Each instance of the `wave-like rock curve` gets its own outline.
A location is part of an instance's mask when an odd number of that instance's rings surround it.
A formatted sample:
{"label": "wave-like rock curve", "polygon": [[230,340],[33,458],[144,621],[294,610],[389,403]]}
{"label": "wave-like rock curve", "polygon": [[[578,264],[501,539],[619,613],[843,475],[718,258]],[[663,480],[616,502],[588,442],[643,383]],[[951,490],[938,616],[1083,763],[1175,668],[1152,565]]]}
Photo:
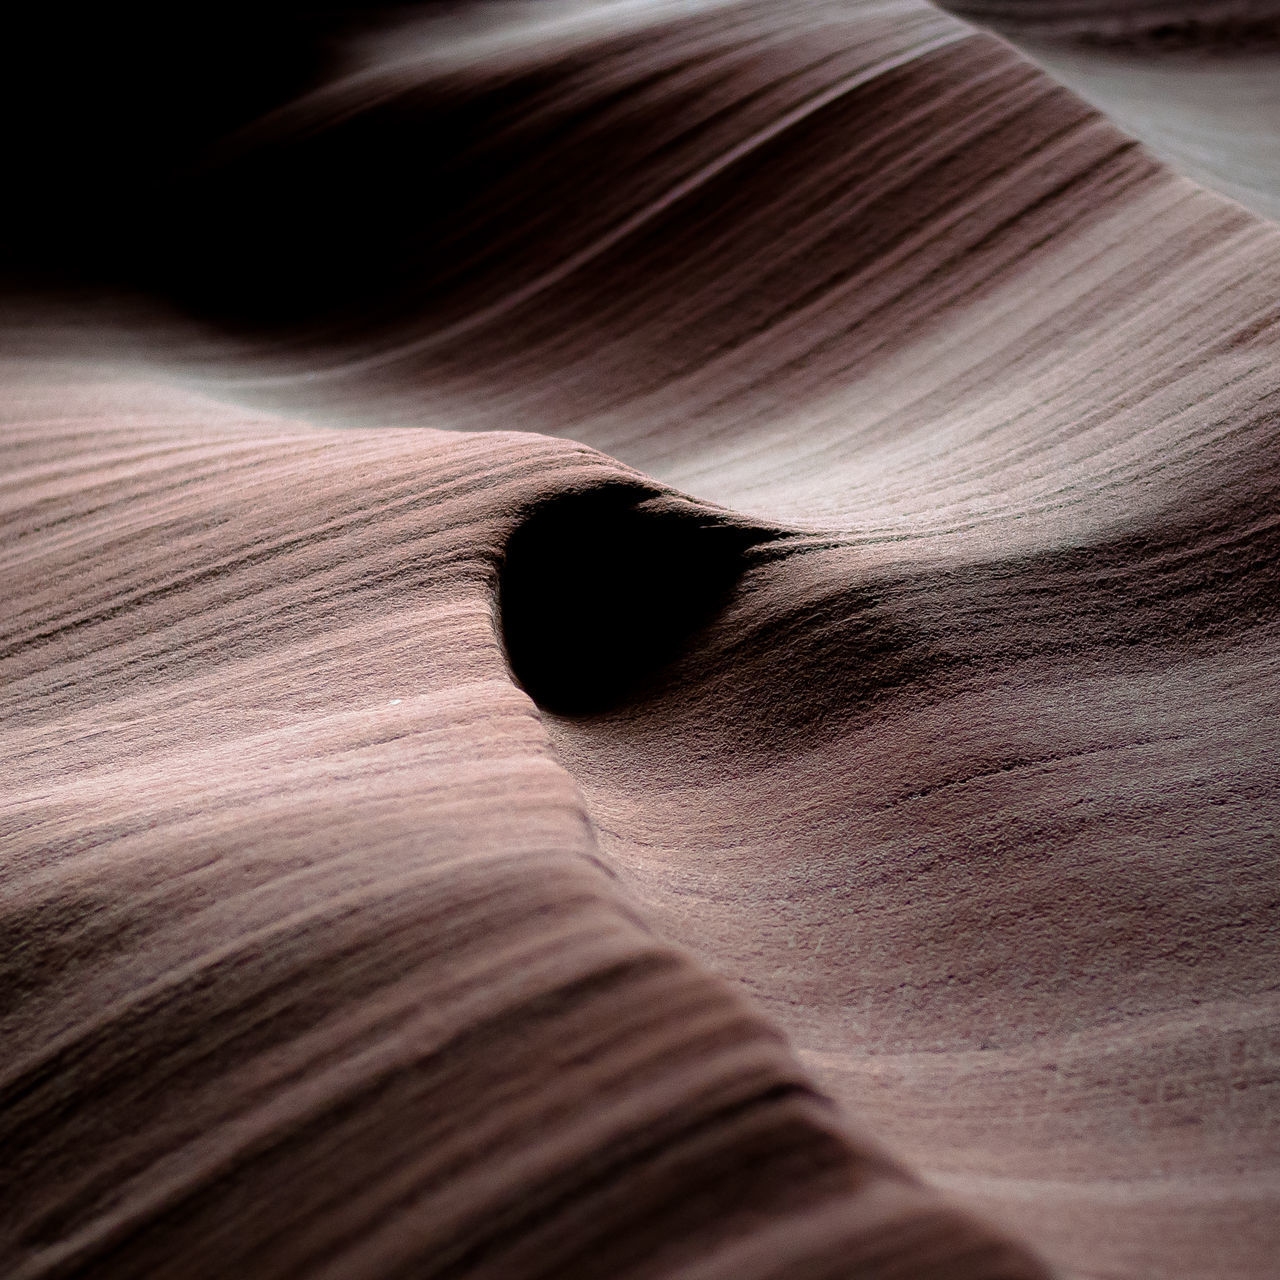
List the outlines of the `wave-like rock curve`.
{"label": "wave-like rock curve", "polygon": [[[1120,27],[1100,4],[967,6],[1130,127],[1123,133],[1003,43],[919,3],[613,3],[294,7],[175,21],[163,56],[140,42],[148,18],[66,27],[29,15],[34,118],[11,153],[26,192],[4,262],[0,823],[0,1269],[12,1276],[336,1277],[1189,1277],[1265,1280],[1280,1254],[1277,614],[1280,229],[1163,166],[1115,93],[1201,110],[1167,68],[1214,45],[1214,82],[1244,86],[1269,57],[1262,6],[1136,5]],[[1239,151],[1217,156],[1217,186],[1266,211],[1275,138],[1257,116]],[[61,98],[38,55],[64,38]]]}

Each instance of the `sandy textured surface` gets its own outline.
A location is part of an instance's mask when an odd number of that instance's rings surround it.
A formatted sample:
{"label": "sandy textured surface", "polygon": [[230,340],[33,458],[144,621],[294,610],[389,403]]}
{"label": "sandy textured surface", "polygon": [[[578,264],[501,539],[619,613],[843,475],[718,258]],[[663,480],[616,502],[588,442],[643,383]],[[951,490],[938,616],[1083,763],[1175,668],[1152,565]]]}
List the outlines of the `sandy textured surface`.
{"label": "sandy textured surface", "polygon": [[[427,7],[369,19],[281,4],[240,51],[238,8],[187,49],[189,74],[155,73],[126,21],[70,43],[63,94],[20,133],[11,166],[31,196],[10,214],[0,373],[0,1276],[18,1278],[877,1280],[1271,1280],[1280,1265],[1280,229],[1258,215],[1280,191],[1264,110],[1238,155],[1215,152],[1223,198],[1178,175],[1000,40],[915,2],[613,4]],[[1267,6],[1135,5],[1125,27],[1094,3],[968,5],[1197,177],[1212,177],[1118,106],[1167,97],[1179,57],[1255,104],[1268,67]],[[1236,109],[1195,77],[1173,116],[1214,129]]]}

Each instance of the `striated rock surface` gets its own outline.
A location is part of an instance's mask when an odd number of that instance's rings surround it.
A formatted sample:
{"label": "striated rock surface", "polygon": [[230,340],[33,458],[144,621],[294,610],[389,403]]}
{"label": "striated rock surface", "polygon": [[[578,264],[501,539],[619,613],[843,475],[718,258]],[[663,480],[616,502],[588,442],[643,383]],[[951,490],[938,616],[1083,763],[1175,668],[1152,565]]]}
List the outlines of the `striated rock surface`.
{"label": "striated rock surface", "polygon": [[[1049,4],[966,6],[1117,115],[1124,133],[999,40],[918,3],[613,3],[295,8],[173,19],[164,58],[135,42],[146,17],[58,30],[57,14],[28,17],[30,124],[16,125],[0,338],[0,1273],[7,1277],[493,1278],[1268,1280],[1280,1264],[1280,228],[1155,160],[1117,95],[1166,100],[1173,35],[1153,54],[1134,32],[1243,32],[1212,73],[1244,88],[1270,55],[1258,6]],[[1260,210],[1275,189],[1260,162],[1247,198],[1235,159],[1219,188]]]}
{"label": "striated rock surface", "polygon": [[1092,0],[949,0],[944,7],[1003,33],[1066,84],[1185,173],[1271,219],[1280,221],[1280,5],[1274,0],[1157,0],[1119,5]]}

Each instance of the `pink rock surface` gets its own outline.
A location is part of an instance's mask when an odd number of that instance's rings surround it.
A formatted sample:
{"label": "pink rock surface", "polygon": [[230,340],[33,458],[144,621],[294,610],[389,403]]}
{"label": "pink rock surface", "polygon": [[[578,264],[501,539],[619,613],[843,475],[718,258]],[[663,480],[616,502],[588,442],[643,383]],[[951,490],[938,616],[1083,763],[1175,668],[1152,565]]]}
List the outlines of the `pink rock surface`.
{"label": "pink rock surface", "polygon": [[[0,368],[0,1273],[7,1277],[443,1277],[1268,1280],[1280,1265],[1280,718],[1279,228],[1174,172],[1000,41],[918,3],[585,6],[437,6],[354,22],[340,12],[274,10],[251,57],[217,24],[160,76],[125,20],[66,54],[81,78],[23,134]],[[1088,7],[1011,5],[976,12],[1016,39]],[[1094,68],[1078,30],[1051,37]]]}

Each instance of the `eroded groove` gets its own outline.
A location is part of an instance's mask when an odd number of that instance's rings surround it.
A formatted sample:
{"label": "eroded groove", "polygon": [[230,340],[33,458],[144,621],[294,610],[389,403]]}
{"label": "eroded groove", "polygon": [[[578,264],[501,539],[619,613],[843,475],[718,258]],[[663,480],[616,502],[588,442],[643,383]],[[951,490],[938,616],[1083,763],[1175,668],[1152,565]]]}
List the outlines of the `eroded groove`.
{"label": "eroded groove", "polygon": [[664,671],[729,601],[747,564],[749,550],[779,536],[702,510],[689,503],[627,487],[612,487],[556,496],[535,507],[510,537],[501,565],[499,587],[502,635],[513,674],[527,693],[545,710],[561,715],[583,715],[610,710],[653,687]]}

